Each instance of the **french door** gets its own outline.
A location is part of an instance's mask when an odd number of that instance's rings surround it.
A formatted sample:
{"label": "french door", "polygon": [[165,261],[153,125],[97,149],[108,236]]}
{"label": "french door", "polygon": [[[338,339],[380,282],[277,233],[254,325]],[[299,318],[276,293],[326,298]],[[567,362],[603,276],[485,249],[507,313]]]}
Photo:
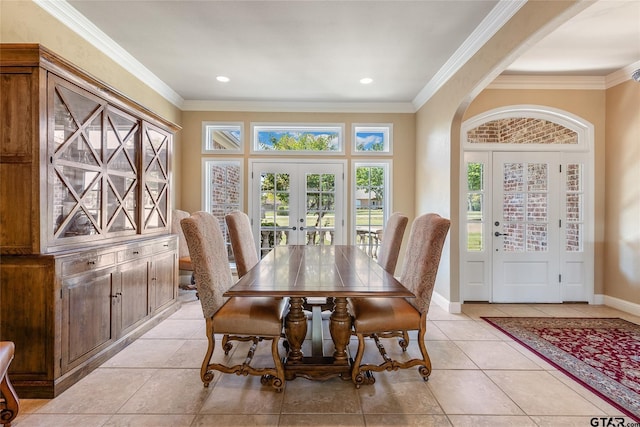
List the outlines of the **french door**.
{"label": "french door", "polygon": [[490,236],[493,241],[493,302],[561,302],[559,248],[560,229],[559,206],[560,198],[559,153],[537,152],[495,152],[493,156],[493,218]]}
{"label": "french door", "polygon": [[320,163],[291,160],[286,162],[276,161],[256,161],[251,163],[250,208],[254,237],[262,256],[278,245],[331,245],[344,243],[344,162],[332,162]]}

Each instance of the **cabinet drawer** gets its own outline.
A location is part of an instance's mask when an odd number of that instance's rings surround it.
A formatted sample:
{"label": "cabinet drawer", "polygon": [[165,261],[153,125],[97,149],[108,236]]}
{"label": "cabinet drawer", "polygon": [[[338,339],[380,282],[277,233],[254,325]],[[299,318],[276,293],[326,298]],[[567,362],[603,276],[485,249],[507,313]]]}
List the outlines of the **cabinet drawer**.
{"label": "cabinet drawer", "polygon": [[68,260],[62,262],[62,276],[68,276],[105,267],[110,266],[115,264],[116,258],[115,253],[112,252],[108,253],[97,253],[93,252],[91,253],[85,253],[79,254]]}
{"label": "cabinet drawer", "polygon": [[159,241],[147,244],[133,245],[118,252],[118,263],[138,259],[149,256],[153,254],[176,249],[177,245],[175,239]]}

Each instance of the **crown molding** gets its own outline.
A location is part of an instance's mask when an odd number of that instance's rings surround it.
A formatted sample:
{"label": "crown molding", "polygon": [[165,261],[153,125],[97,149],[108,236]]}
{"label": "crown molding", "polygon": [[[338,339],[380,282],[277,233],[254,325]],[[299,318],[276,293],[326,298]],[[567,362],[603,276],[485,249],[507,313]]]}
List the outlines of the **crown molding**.
{"label": "crown molding", "polygon": [[485,89],[535,89],[533,90],[546,89],[560,90],[564,89],[583,90],[601,90],[606,89],[605,84],[605,77],[597,76],[550,76],[500,75]]}
{"label": "crown molding", "polygon": [[415,111],[419,110],[453,75],[501,28],[510,20],[520,8],[526,4],[526,0],[501,0],[456,51],[427,84],[418,94],[414,99],[412,103]]}
{"label": "crown molding", "polygon": [[605,76],[576,76],[522,75],[500,75],[485,89],[515,89],[524,90],[528,89],[537,90],[545,89],[554,90],[605,90],[631,79],[631,75],[635,70],[640,68],[640,60]]}
{"label": "crown molding", "polygon": [[640,69],[640,60],[639,60],[621,69],[606,76],[605,80],[605,84],[607,89],[617,85],[631,79],[631,75],[635,70]]}
{"label": "crown molding", "polygon": [[320,102],[286,102],[240,101],[217,101],[185,100],[181,108],[184,111],[218,111],[263,112],[304,112],[327,113],[416,113],[411,102],[381,102],[377,103],[365,102],[340,103]]}
{"label": "crown molding", "polygon": [[131,55],[90,21],[64,0],[32,0],[36,4],[57,19],[125,69],[174,105],[181,108],[184,101],[182,97]]}

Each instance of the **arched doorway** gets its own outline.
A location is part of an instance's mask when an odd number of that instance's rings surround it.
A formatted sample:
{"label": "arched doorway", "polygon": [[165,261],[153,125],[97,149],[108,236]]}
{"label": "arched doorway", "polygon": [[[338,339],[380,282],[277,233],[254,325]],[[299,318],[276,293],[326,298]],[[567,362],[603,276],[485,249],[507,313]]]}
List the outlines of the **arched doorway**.
{"label": "arched doorway", "polygon": [[500,108],[483,113],[464,122],[462,126],[460,225],[460,272],[462,301],[521,302],[538,302],[593,301],[593,187],[593,125],[567,112],[542,106],[519,105]]}

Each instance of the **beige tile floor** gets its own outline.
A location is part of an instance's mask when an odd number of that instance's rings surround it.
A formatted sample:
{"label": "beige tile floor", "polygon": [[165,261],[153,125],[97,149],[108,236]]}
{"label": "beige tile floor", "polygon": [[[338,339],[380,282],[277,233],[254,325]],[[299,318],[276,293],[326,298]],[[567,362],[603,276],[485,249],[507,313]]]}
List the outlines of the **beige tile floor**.
{"label": "beige tile floor", "polygon": [[[640,318],[606,307],[577,304],[563,305],[530,305],[472,304],[463,306],[463,314],[450,314],[436,306],[431,306],[426,341],[433,365],[433,372],[428,382],[423,382],[415,369],[377,373],[375,384],[357,389],[350,383],[337,378],[322,382],[297,379],[287,383],[283,393],[276,393],[266,386],[261,386],[259,378],[217,374],[209,388],[204,388],[199,377],[199,369],[207,345],[201,309],[192,292],[181,292],[181,309],[58,397],[51,400],[22,400],[20,414],[13,425],[22,427],[41,426],[51,427],[182,426],[549,426],[589,426],[592,417],[620,416],[619,411],[481,320],[479,316],[582,316],[621,317],[640,324]],[[256,356],[256,363],[269,357],[268,345],[262,347]],[[231,357],[244,358],[243,343],[237,343]],[[397,345],[390,343],[386,346],[389,353],[401,351]],[[408,351],[414,354],[418,351],[414,340]]]}

